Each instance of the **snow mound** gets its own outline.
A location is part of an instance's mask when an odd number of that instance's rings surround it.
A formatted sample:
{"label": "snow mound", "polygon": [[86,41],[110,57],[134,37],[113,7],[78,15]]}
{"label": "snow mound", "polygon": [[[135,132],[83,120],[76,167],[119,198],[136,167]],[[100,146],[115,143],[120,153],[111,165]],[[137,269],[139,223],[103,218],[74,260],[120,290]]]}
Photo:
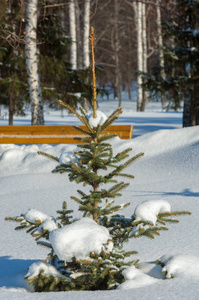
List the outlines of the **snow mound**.
{"label": "snow mound", "polygon": [[107,116],[102,112],[98,110],[97,111],[97,117],[95,118],[93,118],[93,113],[92,113],[88,115],[87,114],[87,118],[91,127],[97,127],[97,125],[101,125],[107,120]]}
{"label": "snow mound", "polygon": [[181,152],[183,148],[196,145],[199,143],[199,126],[195,126],[193,127],[189,127],[180,129],[168,130],[160,130],[150,133],[145,134],[136,138],[131,140],[131,145],[136,152],[141,152],[139,151],[145,152],[145,157],[149,157],[157,155],[164,154],[167,152],[180,149]]}
{"label": "snow mound", "polygon": [[[91,219],[87,218],[83,218],[73,223],[62,228],[51,231],[49,238],[53,248],[56,254],[60,260],[67,261],[71,261],[74,256],[78,259],[83,259],[88,258],[90,253],[94,252],[98,254],[103,250],[106,250],[105,245],[111,238],[108,229],[104,227],[99,225]],[[112,242],[109,243],[110,249],[107,250],[112,250]]]}
{"label": "snow mound", "polygon": [[154,278],[148,275],[143,273],[138,269],[137,269],[133,266],[129,266],[131,267],[126,268],[122,273],[125,279],[125,282],[121,284],[118,288],[119,289],[125,290],[128,289],[138,288],[156,283],[159,279]]}
{"label": "snow mound", "polygon": [[136,221],[144,220],[152,223],[155,225],[155,224],[157,220],[157,215],[160,213],[166,212],[170,212],[171,211],[171,207],[169,203],[167,201],[163,200],[148,200],[150,201],[145,201],[138,205],[137,206],[135,209],[133,217],[134,217]]}
{"label": "snow mound", "polygon": [[182,255],[170,256],[165,255],[160,258],[159,261],[165,265],[162,270],[162,271],[166,276],[166,278],[183,277],[195,277],[199,279],[199,257],[193,255],[183,254]]}
{"label": "snow mound", "polygon": [[34,209],[30,209],[23,215],[24,219],[25,219],[29,222],[34,224],[35,223],[37,222],[35,221],[40,221],[41,223],[48,219],[52,218],[50,217],[44,213],[38,210]]}

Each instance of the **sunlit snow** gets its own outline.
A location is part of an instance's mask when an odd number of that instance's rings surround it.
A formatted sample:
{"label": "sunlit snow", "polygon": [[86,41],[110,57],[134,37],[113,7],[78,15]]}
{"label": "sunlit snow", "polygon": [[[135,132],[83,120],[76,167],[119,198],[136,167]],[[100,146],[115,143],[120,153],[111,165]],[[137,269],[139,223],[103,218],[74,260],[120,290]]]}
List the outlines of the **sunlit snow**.
{"label": "sunlit snow", "polygon": [[[171,210],[184,210],[192,212],[192,215],[179,218],[179,225],[169,225],[169,231],[163,232],[153,240],[145,238],[133,239],[126,245],[129,251],[134,250],[138,251],[138,255],[133,257],[140,259],[139,270],[132,267],[128,271],[131,277],[126,274],[126,280],[120,290],[103,292],[69,292],[67,296],[72,300],[80,299],[85,300],[121,299],[128,300],[132,298],[145,300],[152,299],[185,299],[194,300],[198,298],[198,282],[199,258],[198,251],[199,247],[198,236],[199,195],[198,182],[199,158],[199,126],[182,129],[182,112],[162,112],[159,103],[150,103],[146,108],[146,112],[136,113],[136,101],[122,101],[123,112],[116,124],[132,124],[134,127],[132,140],[122,140],[115,138],[112,142],[114,154],[129,147],[133,148],[132,155],[142,152],[146,153],[143,158],[128,167],[128,172],[136,177],[123,192],[123,196],[116,199],[116,203],[132,202],[130,206],[124,209],[122,213],[128,217],[132,215],[137,206],[137,217],[145,217],[152,222],[156,222],[156,214],[162,209],[169,210],[171,204]],[[44,151],[59,158],[62,163],[67,156],[63,153],[72,152],[76,149],[76,145],[12,145],[0,144],[0,172],[1,176],[0,187],[1,198],[0,207],[1,218],[0,269],[0,298],[4,300],[17,299],[36,299],[47,300],[66,299],[66,293],[44,293],[36,295],[28,292],[27,285],[23,278],[27,273],[30,266],[35,263],[39,270],[41,263],[47,256],[48,250],[37,245],[32,237],[24,231],[14,232],[15,223],[3,220],[9,216],[17,216],[27,211],[26,218],[34,223],[38,218],[43,222],[43,226],[50,221],[52,230],[58,230],[51,216],[56,217],[56,211],[62,207],[63,201],[67,201],[68,209],[74,209],[74,218],[81,218],[82,214],[78,210],[77,204],[70,199],[71,195],[77,196],[76,190],[82,187],[68,180],[67,175],[51,174],[57,163],[42,156],[38,156],[37,151]],[[64,118],[57,110],[50,110],[46,117],[46,125],[53,125],[68,124],[73,125],[80,124],[77,118],[64,112]],[[99,102],[99,109],[108,116],[118,107],[118,102],[110,97],[109,101],[103,100]],[[19,116],[15,118],[14,125],[30,125],[30,111],[27,110],[27,116],[23,118]],[[149,212],[144,215],[141,203],[145,200],[155,202],[149,219]],[[8,119],[0,120],[0,125],[7,125]],[[165,266],[157,265],[156,260],[161,260]],[[162,268],[166,277],[173,279],[163,280]],[[40,213],[33,214],[34,210],[27,212],[31,208]]]}

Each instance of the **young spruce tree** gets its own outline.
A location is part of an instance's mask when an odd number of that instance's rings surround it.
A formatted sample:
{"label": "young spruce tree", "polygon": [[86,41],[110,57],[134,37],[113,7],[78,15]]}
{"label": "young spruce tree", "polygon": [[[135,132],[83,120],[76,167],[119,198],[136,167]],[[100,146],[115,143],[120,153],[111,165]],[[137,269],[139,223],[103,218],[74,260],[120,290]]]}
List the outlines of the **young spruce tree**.
{"label": "young spruce tree", "polygon": [[[109,140],[116,136],[113,134],[104,133],[105,129],[115,121],[123,111],[120,107],[108,117],[102,124],[97,124],[95,128],[90,123],[83,109],[80,108],[81,114],[77,112],[70,106],[60,101],[59,103],[63,105],[76,115],[85,126],[85,130],[76,126],[75,127],[78,131],[83,132],[85,136],[78,139],[80,143],[78,145],[79,150],[74,153],[76,159],[67,163],[60,163],[58,158],[42,152],[38,153],[53,159],[60,164],[58,165],[53,172],[68,173],[70,181],[74,181],[78,184],[88,185],[87,193],[78,189],[79,197],[70,196],[75,201],[79,204],[79,210],[83,212],[83,217],[91,218],[93,223],[98,227],[108,229],[110,238],[99,253],[92,251],[87,259],[80,259],[74,256],[72,260],[64,261],[57,256],[50,240],[52,224],[61,229],[77,224],[78,220],[74,220],[71,215],[72,211],[68,209],[65,201],[62,210],[56,211],[59,215],[56,220],[51,218],[47,219],[41,213],[39,218],[30,218],[31,210],[19,217],[11,218],[6,219],[20,222],[20,226],[15,229],[21,229],[26,228],[36,240],[38,244],[49,247],[51,250],[46,260],[42,263],[35,264],[30,267],[26,278],[31,286],[33,284],[35,292],[54,291],[85,290],[108,290],[117,288],[124,281],[123,270],[131,265],[136,265],[138,260],[130,261],[127,262],[126,258],[138,252],[133,251],[127,252],[123,249],[123,243],[128,241],[129,238],[135,238],[143,235],[154,239],[154,235],[158,235],[160,230],[168,230],[165,226],[166,222],[178,222],[170,217],[181,214],[186,214],[186,212],[163,212],[158,214],[156,224],[143,220],[137,220],[134,215],[130,218],[127,218],[118,212],[131,203],[120,205],[114,204],[114,200],[117,196],[121,196],[121,191],[130,184],[123,181],[117,181],[118,177],[133,179],[133,175],[125,173],[125,169],[144,154],[142,153],[129,158],[129,153],[133,149],[129,148],[115,155]],[[90,36],[93,62],[92,66],[93,72],[93,118],[96,119],[98,115],[96,107],[96,83],[94,67],[93,32],[92,28]],[[47,226],[48,221],[51,225]]]}

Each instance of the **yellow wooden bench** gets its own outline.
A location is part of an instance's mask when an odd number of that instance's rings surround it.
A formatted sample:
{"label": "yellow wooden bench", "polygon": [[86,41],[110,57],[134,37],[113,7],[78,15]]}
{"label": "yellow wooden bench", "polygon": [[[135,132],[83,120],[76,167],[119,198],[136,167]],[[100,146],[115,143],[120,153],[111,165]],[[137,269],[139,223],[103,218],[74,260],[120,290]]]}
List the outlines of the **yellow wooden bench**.
{"label": "yellow wooden bench", "polygon": [[[62,144],[79,143],[73,137],[82,137],[83,133],[78,132],[74,127],[67,125],[65,126],[0,126],[0,144],[58,144]],[[110,125],[105,132],[111,134],[115,133],[122,139],[132,139],[133,125]],[[85,126],[79,126],[85,129]]]}

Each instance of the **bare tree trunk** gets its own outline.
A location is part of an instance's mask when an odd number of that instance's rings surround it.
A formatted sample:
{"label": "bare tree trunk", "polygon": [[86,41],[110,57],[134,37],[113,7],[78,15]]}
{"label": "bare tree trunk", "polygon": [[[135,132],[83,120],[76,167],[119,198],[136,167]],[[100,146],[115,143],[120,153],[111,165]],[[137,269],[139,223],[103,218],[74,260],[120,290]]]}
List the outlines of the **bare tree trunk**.
{"label": "bare tree trunk", "polygon": [[[147,42],[146,25],[146,5],[143,1],[142,6],[142,29],[143,51],[143,72],[147,73]],[[143,90],[143,96],[141,108],[141,111],[143,111],[145,110],[145,106],[148,102],[148,93],[146,88],[144,85]],[[145,83],[145,82],[146,81],[142,82]]]}
{"label": "bare tree trunk", "polygon": [[[158,0],[156,0],[156,4],[157,20],[157,28],[158,40],[159,52],[159,56],[161,72],[161,76],[165,81],[166,75],[164,69],[165,65],[164,62],[163,45],[162,33],[161,22],[161,18],[160,1]],[[161,97],[162,107],[165,107],[166,105],[166,95],[164,94],[163,93]]]}
{"label": "bare tree trunk", "polygon": [[191,123],[191,116],[190,118],[191,113],[190,102],[189,95],[187,98],[186,96],[184,100],[183,115],[183,127],[187,127],[192,126]]}
{"label": "bare tree trunk", "polygon": [[69,7],[69,16],[70,30],[71,42],[71,46],[70,59],[71,67],[73,70],[77,69],[77,47],[76,30],[76,26],[75,9],[75,5],[74,0],[70,0]]}
{"label": "bare tree trunk", "polygon": [[85,0],[84,9],[84,26],[83,49],[83,54],[84,68],[88,68],[90,64],[89,51],[89,41],[88,36],[89,38],[90,22],[90,0]]}
{"label": "bare tree trunk", "polygon": [[114,40],[113,45],[115,60],[115,86],[116,92],[119,98],[119,102],[118,105],[120,108],[121,104],[121,100],[122,102],[121,95],[121,87],[120,76],[119,59],[119,34],[118,21],[119,9],[118,0],[116,0],[114,1],[115,5],[114,22],[115,36]]}
{"label": "bare tree trunk", "polygon": [[[137,61],[138,63],[137,68],[139,72],[142,72],[143,70],[143,56],[142,37],[142,2],[140,1],[138,1],[137,6]],[[138,75],[137,80],[138,87],[137,106],[137,111],[141,111],[142,102],[143,96],[142,77],[139,73]]]}
{"label": "bare tree trunk", "polygon": [[14,98],[12,93],[10,94],[9,103],[9,125],[13,125],[14,110]]}
{"label": "bare tree trunk", "polygon": [[32,125],[43,125],[44,123],[43,105],[39,74],[38,66],[37,43],[37,10],[38,0],[28,0],[27,7],[26,34],[25,39],[26,37],[26,44],[25,48],[26,52],[26,61],[28,77],[30,97],[32,105]]}
{"label": "bare tree trunk", "polygon": [[77,53],[77,68],[83,69],[83,61],[82,44],[82,37],[81,30],[80,17],[81,13],[79,5],[78,0],[75,0],[75,9],[76,27],[76,35]]}

